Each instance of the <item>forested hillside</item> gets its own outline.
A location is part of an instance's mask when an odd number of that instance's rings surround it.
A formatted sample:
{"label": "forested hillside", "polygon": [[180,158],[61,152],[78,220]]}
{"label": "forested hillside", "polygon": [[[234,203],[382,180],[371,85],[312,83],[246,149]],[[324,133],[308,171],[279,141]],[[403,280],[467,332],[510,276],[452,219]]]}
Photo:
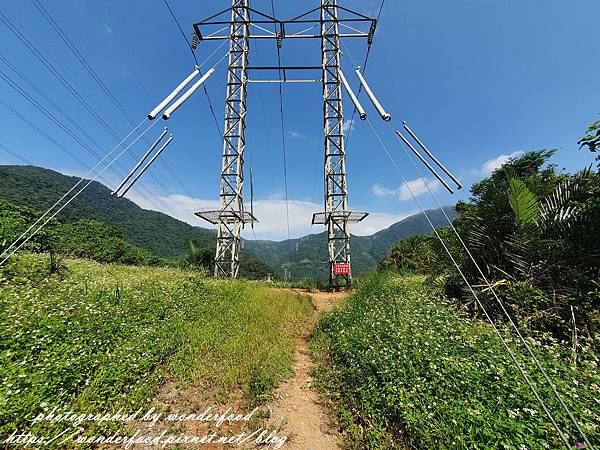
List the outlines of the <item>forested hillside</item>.
{"label": "forested hillside", "polygon": [[[124,239],[158,257],[181,257],[186,255],[186,241],[193,240],[199,248],[214,250],[215,244],[215,234],[213,230],[195,227],[162,213],[141,208],[127,198],[115,198],[110,195],[110,189],[98,182],[92,182],[88,188],[57,216],[61,222],[70,223],[83,219],[95,219],[122,230]],[[286,241],[245,241],[245,249],[242,253],[242,272],[246,273],[245,266],[251,265],[250,270],[260,265],[256,257],[272,268],[275,274],[282,276],[286,268],[291,270],[292,278],[310,277],[319,279],[327,277],[327,251],[326,236],[324,232]],[[16,205],[28,207],[40,211],[45,211],[80,179],[51,170],[30,166],[0,166],[0,199]],[[352,236],[351,241],[353,271],[355,275],[363,274],[375,267],[381,258],[387,254],[394,243],[403,238],[431,232],[430,227],[423,214],[416,214],[370,236]],[[448,225],[440,210],[429,211],[430,219],[436,227]],[[455,217],[454,206],[448,206],[444,209],[451,220]]]}
{"label": "forested hillside", "polygon": [[[326,232],[317,234],[313,234],[289,241],[246,241],[246,248],[268,263],[278,273],[282,273],[285,267],[289,268],[291,258],[291,273],[294,278],[310,277],[317,278],[327,277],[327,247]],[[380,259],[387,255],[392,246],[398,241],[404,238],[416,235],[431,233],[431,228],[423,214],[416,214],[394,224],[388,228],[380,231],[370,236],[351,236],[351,244],[352,266],[354,275],[364,274],[376,266]],[[434,226],[439,227],[448,225],[447,221],[440,210],[431,210],[427,212]],[[455,219],[456,213],[453,206],[445,206],[444,210],[451,220]]]}
{"label": "forested hillside", "polygon": [[[76,199],[56,217],[62,222],[72,222],[84,218],[97,219],[122,229],[126,240],[147,250],[155,256],[167,256],[178,257],[186,254],[185,241],[192,239],[207,247],[214,245],[215,235],[213,231],[193,226],[162,213],[143,209],[128,199],[112,197],[108,188],[100,183],[94,181]],[[0,199],[37,210],[46,211],[66,192],[80,180],[76,177],[66,176],[58,172],[47,169],[29,166],[0,166]]]}

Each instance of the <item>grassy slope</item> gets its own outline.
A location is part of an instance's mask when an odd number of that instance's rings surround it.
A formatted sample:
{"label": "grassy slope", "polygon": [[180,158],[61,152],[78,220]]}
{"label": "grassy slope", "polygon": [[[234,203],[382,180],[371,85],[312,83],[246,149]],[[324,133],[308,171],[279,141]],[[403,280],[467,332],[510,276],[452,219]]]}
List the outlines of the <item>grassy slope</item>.
{"label": "grassy slope", "polygon": [[[437,292],[425,286],[421,278],[374,274],[360,284],[358,291],[341,307],[322,320],[313,338],[313,344],[321,361],[317,374],[318,385],[333,399],[342,422],[349,431],[348,438],[353,448],[421,448],[425,449],[486,448],[560,448],[561,444],[548,421],[489,326],[479,322],[473,322],[460,313]],[[597,362],[592,355],[582,356],[576,372],[565,361],[559,344],[542,346],[532,340],[538,356],[593,442],[600,438],[597,416],[600,374],[595,373]],[[541,389],[543,397],[573,444],[579,440],[568,425],[568,420],[547,389]],[[521,361],[527,361],[524,350],[511,341],[511,346]],[[538,383],[542,378],[534,373],[531,377]],[[526,362],[529,372],[533,372],[531,363]]]}
{"label": "grassy slope", "polygon": [[293,347],[299,328],[311,311],[310,299],[240,281],[218,281],[181,270],[104,265],[80,260],[68,260],[65,278],[44,276],[47,257],[23,254],[18,261],[0,270],[0,422],[0,435],[24,425],[27,419],[41,412],[41,403],[97,412],[121,406],[134,410],[146,404],[165,375],[172,372],[181,382],[194,382],[223,398],[242,386],[247,401],[259,401],[265,398],[280,378],[289,375],[292,367]]}

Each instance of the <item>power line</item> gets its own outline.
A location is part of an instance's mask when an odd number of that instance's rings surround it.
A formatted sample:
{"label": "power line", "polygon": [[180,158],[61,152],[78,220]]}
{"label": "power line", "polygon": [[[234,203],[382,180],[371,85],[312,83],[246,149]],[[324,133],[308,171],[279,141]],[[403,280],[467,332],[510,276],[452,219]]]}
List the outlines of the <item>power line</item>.
{"label": "power line", "polygon": [[22,120],[26,123],[32,128],[47,139],[54,144],[66,154],[70,157],[75,160],[82,165],[85,166],[86,164],[80,159],[59,143],[53,138],[24,116],[7,103],[4,100],[0,99],[0,104],[7,109],[13,114]]}
{"label": "power line", "polygon": [[[356,106],[354,106],[353,110],[349,124],[348,131],[345,144],[347,146],[351,134],[353,122],[357,111]],[[367,50],[362,68],[362,72],[365,73],[367,66],[371,49],[372,47],[372,42],[368,44]],[[379,9],[376,20],[377,25],[378,24],[382,13],[385,2],[385,0],[382,0]],[[357,93],[357,99],[360,95],[363,87],[360,82]],[[348,55],[355,65],[356,65],[355,61],[352,58],[348,50]],[[347,50],[345,47],[344,45],[344,49]],[[341,41],[343,46],[343,41]]]}
{"label": "power line", "polygon": [[[282,142],[284,177],[285,200],[286,204],[287,242],[288,240],[288,259],[291,272],[292,260],[292,256],[290,236],[289,204],[288,195],[287,170],[287,166],[285,129],[284,108],[282,83],[280,81],[279,86],[280,114],[280,118]],[[277,46],[277,58],[279,78],[281,79],[282,75],[281,64],[281,54],[279,46]],[[272,15],[275,17],[275,13],[274,0],[271,0]],[[276,33],[277,32],[276,25],[274,24]]]}
{"label": "power line", "polygon": [[[163,1],[169,12],[176,24],[187,45],[191,51],[196,66],[198,66],[198,61],[194,50],[191,43],[182,28],[177,18],[169,4],[167,0],[163,0]],[[220,136],[224,135],[221,130],[209,95],[206,86],[203,86],[203,90],[208,102],[209,109],[213,118],[216,128]]]}
{"label": "power line", "polygon": [[[263,125],[266,138],[266,146],[272,187],[273,191],[276,191],[274,177],[272,160],[271,141],[266,113],[265,103],[264,98],[264,93],[262,83],[259,83],[259,91],[261,103],[261,107],[263,119]],[[261,66],[259,55],[258,48],[255,53],[258,65]]]}
{"label": "power line", "polygon": [[87,151],[95,157],[99,159],[99,155],[86,143],[77,136],[59,120],[53,115],[49,111],[11,79],[4,71],[0,70],[0,77],[11,87],[35,107],[39,111],[64,132]]}
{"label": "power line", "polygon": [[[22,120],[29,126],[52,143],[72,159],[81,164],[84,168],[89,169],[89,166],[52,137],[36,125],[30,120],[1,99],[0,100],[0,104],[7,109],[14,115]],[[161,208],[148,193],[145,193],[140,186],[136,190],[140,196],[151,203],[160,210]],[[111,167],[111,171],[121,178],[123,176],[115,169]],[[119,143],[117,146],[121,144],[129,135]],[[103,181],[108,184],[106,180]],[[99,155],[97,159],[100,159]]]}
{"label": "power line", "polygon": [[[39,111],[64,132],[72,139],[80,145],[89,153],[100,161],[101,156],[97,153],[86,143],[82,140],[69,128],[52,114],[18,85],[15,81],[0,69],[0,77],[36,108]],[[24,116],[8,105],[4,102],[1,103],[12,113],[24,121],[35,130],[60,148],[66,154],[84,166],[90,168],[83,161],[78,158],[34,124]],[[139,189],[138,193],[145,199],[153,204],[160,209],[160,206]],[[115,168],[111,168],[112,172],[119,177],[123,176]],[[88,134],[88,135],[100,150],[104,149]],[[58,108],[59,112],[67,116],[62,109]],[[6,64],[6,58],[1,57]],[[79,129],[82,129],[74,122]],[[107,180],[103,181],[108,184]]]}
{"label": "power line", "polygon": [[106,122],[94,110],[72,85],[40,51],[36,47],[12,22],[1,10],[0,12],[0,21],[4,23],[9,29],[34,55],[58,80],[65,88],[70,93],[75,97],[78,101],[112,136],[118,140],[117,136]]}
{"label": "power line", "polygon": [[63,42],[80,62],[96,83],[107,96],[119,111],[129,122],[132,126],[134,125],[133,121],[107,85],[103,81],[96,71],[89,63],[83,54],[82,54],[77,47],[61,29],[53,18],[38,0],[30,0],[31,2],[38,11],[51,26]]}
{"label": "power line", "polygon": [[[112,92],[110,88],[106,85],[93,67],[89,63],[85,57],[77,47],[63,31],[50,14],[38,0],[31,0],[32,4],[56,32],[59,37],[84,67],[96,83],[108,97],[127,121],[133,126],[135,125],[133,119],[129,115],[125,109]],[[160,161],[181,185],[185,191],[190,192],[180,179],[165,161],[161,159]],[[149,172],[155,181],[160,184],[166,192],[170,192],[153,173]],[[119,139],[111,127],[110,131],[114,138]],[[144,139],[149,146],[150,142],[144,138]]]}
{"label": "power line", "polygon": [[[251,145],[248,149],[250,169],[250,194],[251,214],[255,215],[254,214],[253,201],[254,196],[253,181],[253,158],[254,152]],[[266,264],[266,263],[260,242],[258,241],[254,227],[254,222],[251,222],[251,227],[252,233],[254,237],[254,242],[255,242],[259,252],[261,260]]]}
{"label": "power line", "polygon": [[0,60],[4,63],[28,85],[50,105],[66,120],[95,145],[98,149],[103,149],[102,145],[101,145],[74,120],[72,119],[71,115],[67,113],[28,77],[21,71],[8,59],[0,53]]}
{"label": "power line", "polygon": [[[111,32],[106,34],[115,50],[119,55],[121,59],[125,64],[132,76],[146,96],[150,96],[150,93],[137,74],[128,60],[121,51],[114,39]],[[190,197],[193,196],[188,188],[177,174],[164,159],[159,159],[159,163],[166,169],[168,170],[175,180]],[[99,24],[102,25],[103,23],[93,6],[93,2],[87,2],[88,7]]]}
{"label": "power line", "polygon": [[4,145],[0,143],[0,148],[1,148],[8,153],[21,161],[33,166],[34,164],[28,160]]}
{"label": "power line", "polygon": [[171,16],[175,22],[182,36],[185,41],[191,52],[196,65],[197,67],[198,65],[198,61],[191,43],[182,28],[178,20],[170,6],[167,0],[163,0],[163,2],[167,8]]}
{"label": "power line", "polygon": [[[7,15],[0,11],[0,20],[34,55],[58,80],[65,88],[100,124],[115,140],[120,141],[119,137],[100,115],[95,111],[73,86],[60,72],[36,47],[26,35],[15,26]],[[153,198],[150,198],[142,192],[142,184],[135,189],[143,198],[152,203],[160,210],[162,209]],[[159,185],[168,193],[170,192],[158,178],[150,171],[148,172]],[[135,154],[131,151],[127,152],[136,160]],[[85,167],[85,163],[77,158],[74,158]],[[69,47],[73,52],[77,52],[76,48]],[[59,147],[65,148],[58,144],[52,139]],[[170,210],[168,204],[165,209]],[[39,133],[39,128],[34,127]],[[115,172],[114,167],[111,171]],[[47,137],[49,135],[42,133]],[[90,65],[90,70],[93,70]]]}
{"label": "power line", "polygon": [[[74,185],[58,200],[40,217],[20,236],[9,247],[5,249],[0,257],[5,255],[9,251],[12,246],[26,235],[53,209],[84,181],[83,177]],[[100,166],[100,164],[114,152],[118,146],[127,140],[145,121],[142,121],[124,138],[112,149],[108,153],[105,157],[101,160],[92,168],[87,167],[90,171],[84,176],[89,176],[94,170]]]}
{"label": "power line", "polygon": [[[578,422],[558,392],[554,384],[549,377],[522,334],[493,287],[477,262],[456,228],[444,210],[436,195],[434,193],[429,184],[411,155],[399,139],[402,148],[421,179],[434,199],[439,208],[442,212],[454,233],[469,257],[477,269],[482,278],[506,317],[533,361],[540,372],[550,387],[554,395],[583,439],[588,448],[593,448],[589,442],[585,434],[580,427]],[[387,124],[391,127],[391,124]]]}
{"label": "power line", "polygon": [[409,183],[391,155],[387,147],[373,126],[370,119],[366,118],[367,122],[395,169],[402,179],[413,199],[416,203],[450,258],[462,278],[474,297],[478,305],[484,313],[485,316],[515,365],[538,401],[565,445],[570,449],[571,447],[568,441],[552,415],[539,395],[536,388],[529,379],[527,374],[508,345],[506,341],[490,316],[469,282],[444,241],[431,221],[428,215],[416,197],[412,190]]}
{"label": "power line", "polygon": [[[50,217],[22,242],[16,247],[0,262],[0,267],[24,245],[34,236],[76,198],[92,183],[108,168],[130,148],[134,144],[141,138],[154,126],[159,122],[155,122],[151,124],[103,168],[74,195],[57,210]],[[19,238],[12,243],[9,249],[15,245],[21,238]],[[51,210],[47,210],[42,217],[44,217]],[[37,223],[42,219],[38,219]],[[30,229],[36,225],[34,224]],[[3,255],[7,252],[6,250]],[[67,194],[65,194],[64,199]]]}

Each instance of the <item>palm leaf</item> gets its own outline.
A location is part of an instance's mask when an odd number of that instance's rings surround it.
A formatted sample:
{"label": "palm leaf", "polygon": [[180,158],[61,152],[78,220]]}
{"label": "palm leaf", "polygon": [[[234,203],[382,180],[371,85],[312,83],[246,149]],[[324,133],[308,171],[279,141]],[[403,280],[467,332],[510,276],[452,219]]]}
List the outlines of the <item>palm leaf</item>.
{"label": "palm leaf", "polygon": [[585,184],[580,182],[591,175],[589,167],[577,174],[577,176],[568,179],[559,184],[552,193],[543,199],[540,209],[541,219],[540,227],[545,228],[555,227],[564,231],[571,227],[572,225],[579,217],[580,210],[576,207],[570,204],[573,197],[582,189]]}
{"label": "palm leaf", "polygon": [[509,203],[515,215],[517,226],[524,227],[536,225],[540,217],[540,204],[534,193],[527,187],[523,181],[515,178],[510,178],[509,181],[508,191]]}

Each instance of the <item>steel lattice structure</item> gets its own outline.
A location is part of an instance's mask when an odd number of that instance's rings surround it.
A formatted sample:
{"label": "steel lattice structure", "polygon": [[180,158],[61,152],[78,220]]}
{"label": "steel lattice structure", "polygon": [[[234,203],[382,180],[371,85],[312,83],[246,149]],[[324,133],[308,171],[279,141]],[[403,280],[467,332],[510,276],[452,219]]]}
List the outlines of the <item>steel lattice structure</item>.
{"label": "steel lattice structure", "polygon": [[[326,213],[331,213],[348,211],[348,195],[346,179],[346,166],[343,123],[344,123],[342,95],[342,86],[340,76],[340,57],[339,26],[337,20],[337,0],[322,0],[321,12],[322,58],[323,76],[322,81],[324,105],[324,138],[325,152],[324,175],[325,187],[324,200]],[[348,228],[348,217],[344,215],[338,216],[331,214],[326,222],[328,243],[328,252],[330,264],[330,284],[334,284],[338,276],[334,272],[335,263],[343,263],[350,264],[350,236]],[[347,283],[351,282],[350,274],[341,274]]]}
{"label": "steel lattice structure", "polygon": [[[289,20],[280,20],[250,8],[249,0],[232,0],[232,7],[193,25],[197,42],[229,39],[229,58],[224,130],[219,211],[200,212],[196,214],[217,225],[217,247],[215,261],[215,277],[237,277],[239,272],[239,257],[242,229],[245,223],[257,220],[244,210],[243,195],[243,171],[245,140],[247,90],[249,82],[321,82],[323,91],[324,137],[325,152],[324,165],[325,176],[324,191],[325,212],[317,213],[313,216],[313,224],[322,224],[327,226],[329,270],[330,283],[333,288],[351,284],[350,257],[350,236],[348,224],[361,220],[368,214],[349,211],[343,126],[344,122],[340,59],[340,38],[367,38],[370,45],[376,26],[376,20],[343,7],[335,0],[321,0],[320,6]],[[298,39],[317,38],[321,40],[321,66],[297,66],[253,67],[249,65],[249,48],[251,39],[275,39],[279,48],[286,39]],[[249,80],[249,70],[275,70],[281,73],[283,78],[275,80]],[[288,70],[321,71],[321,80],[309,79],[305,80],[287,79]],[[212,32],[208,27],[229,26],[229,35],[221,34],[222,29]],[[231,20],[226,21],[214,19],[231,11]],[[352,31],[340,33],[340,24]],[[318,34],[308,32],[317,26],[321,29]],[[262,31],[257,34],[251,34],[251,26]],[[269,32],[266,25],[273,25],[275,32]],[[367,25],[368,31],[355,28]],[[340,11],[350,17],[340,17]]]}
{"label": "steel lattice structure", "polygon": [[246,116],[247,111],[246,102],[248,71],[248,57],[250,40],[248,0],[234,0],[231,11],[231,22],[225,116],[221,177],[220,186],[220,211],[217,234],[217,246],[215,260],[215,277],[237,277],[239,270],[239,258],[241,230],[244,219],[243,190],[243,171],[245,140]]}

